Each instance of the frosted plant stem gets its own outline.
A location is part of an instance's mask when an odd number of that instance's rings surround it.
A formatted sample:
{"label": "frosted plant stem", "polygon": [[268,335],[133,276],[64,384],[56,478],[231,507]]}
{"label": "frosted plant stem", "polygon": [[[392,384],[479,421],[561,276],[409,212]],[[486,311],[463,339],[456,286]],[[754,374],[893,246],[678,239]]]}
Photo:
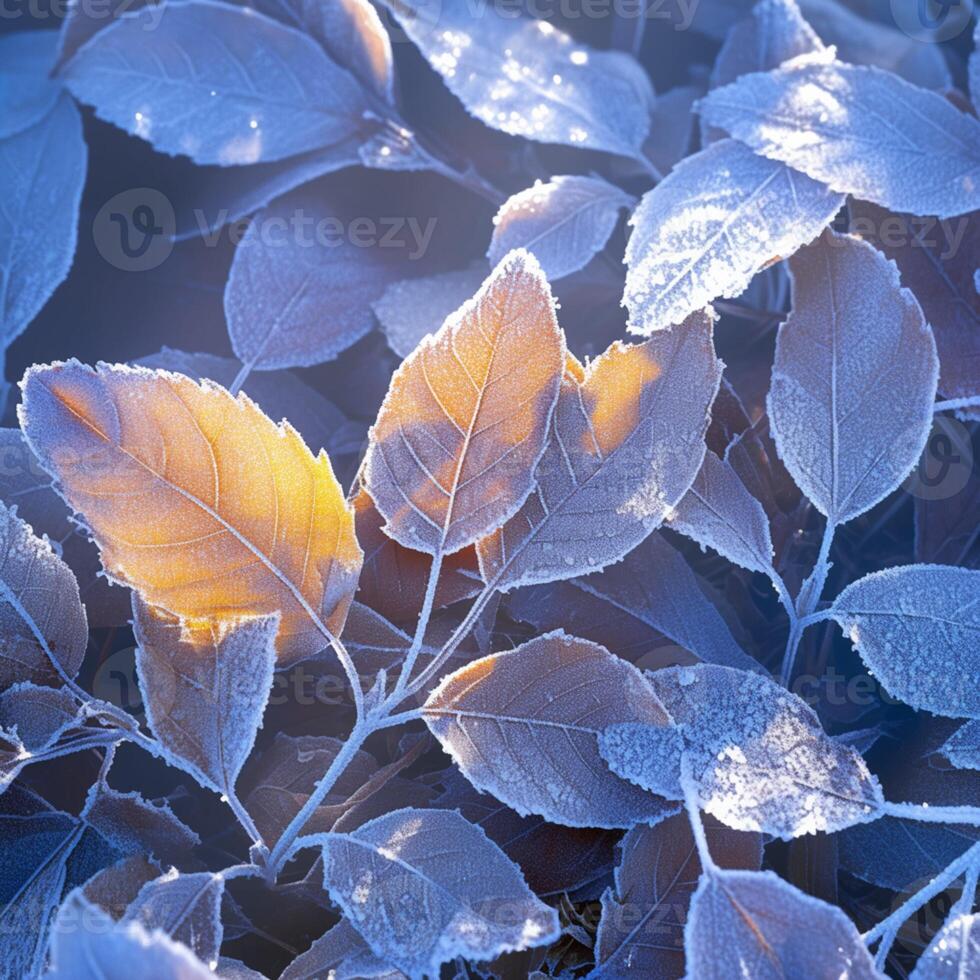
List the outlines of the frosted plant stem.
{"label": "frosted plant stem", "polygon": [[419,653],[423,645],[426,631],[430,620],[442,566],[443,556],[440,549],[433,558],[429,573],[424,599],[413,639],[391,697],[393,705],[399,702],[413,671]]}
{"label": "frosted plant stem", "polygon": [[696,784],[690,772],[690,763],[687,755],[682,755],[681,764],[681,787],[684,794],[684,801],[701,864],[704,871],[709,873],[717,867],[711,856],[701,817],[697,796]]}
{"label": "frosted plant stem", "polygon": [[972,396],[968,397],[948,400],[935,403],[934,408],[934,413],[980,407],[980,396]]}
{"label": "frosted plant stem", "polygon": [[893,940],[900,927],[909,917],[963,874],[980,866],[980,841],[971,847],[936,876],[930,884],[921,889],[909,898],[890,915],[861,937],[869,947],[890,934]]}
{"label": "frosted plant stem", "polygon": [[255,366],[256,360],[253,359],[243,364],[228,390],[233,397],[237,396],[248,377]]}
{"label": "frosted plant stem", "polygon": [[927,804],[897,803],[886,802],[882,809],[884,813],[895,817],[929,823],[956,824],[961,824],[980,827],[980,807],[962,806],[935,806]]}

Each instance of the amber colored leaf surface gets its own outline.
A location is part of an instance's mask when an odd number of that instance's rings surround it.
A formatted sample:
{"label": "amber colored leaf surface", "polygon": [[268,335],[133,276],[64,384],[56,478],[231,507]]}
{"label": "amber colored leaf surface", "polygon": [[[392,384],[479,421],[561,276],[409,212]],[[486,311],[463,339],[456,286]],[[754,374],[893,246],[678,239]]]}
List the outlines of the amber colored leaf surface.
{"label": "amber colored leaf surface", "polygon": [[363,558],[355,537],[353,520],[325,453],[315,457],[289,423],[274,424],[244,394],[235,398],[213,382],[196,383],[183,375],[128,366],[100,364],[96,369],[72,361],[31,368],[22,383],[21,425],[41,464],[56,478],[69,504],[82,516],[101,551],[103,563],[113,579],[138,589],[148,602],[186,620],[282,613],[277,648],[280,663],[294,662],[317,652],[327,644],[317,622],[335,635],[342,629]]}
{"label": "amber colored leaf surface", "polygon": [[366,488],[386,521],[385,531],[406,547],[434,554],[455,552],[492,531],[516,512],[532,489],[534,468],[543,450],[565,360],[565,348],[548,283],[534,257],[521,250],[508,253],[471,301],[449,317],[435,334],[427,336],[396,372],[372,433],[364,471]]}
{"label": "amber colored leaf surface", "polygon": [[622,559],[658,527],[686,493],[703,462],[710,409],[720,383],[722,366],[715,356],[712,337],[713,315],[709,309],[691,315],[684,323],[636,345],[614,344],[583,373],[576,362],[568,362],[545,451],[537,468],[535,489],[516,516],[477,545],[481,571],[487,582],[501,589],[571,578],[599,570]]}
{"label": "amber colored leaf surface", "polygon": [[[384,533],[382,526],[384,522],[367,491],[361,487],[352,498],[357,538],[364,552],[364,562],[358,586],[358,599],[395,624],[413,621],[422,605],[432,559],[430,555],[406,548]],[[445,558],[443,562],[433,608],[438,609],[474,595],[482,588],[475,551],[471,545]]]}

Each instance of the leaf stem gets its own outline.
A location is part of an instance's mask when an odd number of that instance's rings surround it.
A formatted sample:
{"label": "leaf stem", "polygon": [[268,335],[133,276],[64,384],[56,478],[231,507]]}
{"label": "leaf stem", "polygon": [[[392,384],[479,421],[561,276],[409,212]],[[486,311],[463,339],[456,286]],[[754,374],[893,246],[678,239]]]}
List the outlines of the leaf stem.
{"label": "leaf stem", "polygon": [[689,760],[685,753],[681,760],[681,787],[684,794],[684,801],[701,864],[704,871],[709,873],[715,870],[717,866],[712,858],[702,822],[697,795],[696,783],[691,774]]}
{"label": "leaf stem", "polygon": [[237,397],[242,387],[254,368],[257,359],[253,358],[243,364],[228,390],[233,397]]}
{"label": "leaf stem", "polygon": [[413,670],[422,646],[433,608],[443,561],[443,554],[440,548],[433,557],[429,573],[425,595],[413,639],[390,699],[393,707],[399,703]]}
{"label": "leaf stem", "polygon": [[980,807],[964,806],[934,806],[930,804],[919,804],[886,802],[882,808],[884,813],[891,816],[928,823],[957,824],[976,826],[980,827]]}
{"label": "leaf stem", "polygon": [[934,408],[934,413],[949,411],[953,411],[980,407],[980,395],[942,401],[935,403]]}

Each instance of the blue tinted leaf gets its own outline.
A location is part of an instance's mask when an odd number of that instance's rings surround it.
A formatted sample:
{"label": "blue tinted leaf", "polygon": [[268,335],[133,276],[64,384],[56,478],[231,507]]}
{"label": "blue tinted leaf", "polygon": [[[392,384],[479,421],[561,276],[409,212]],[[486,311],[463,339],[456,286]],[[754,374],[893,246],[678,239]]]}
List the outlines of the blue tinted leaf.
{"label": "blue tinted leaf", "polygon": [[82,885],[82,891],[86,899],[106,912],[115,920],[121,919],[144,885],[161,875],[161,867],[140,855],[128,857],[100,871]]}
{"label": "blue tinted leaf", "polygon": [[490,273],[486,262],[478,261],[461,270],[394,282],[387,286],[382,296],[371,304],[392,350],[402,358],[408,357],[425,336],[438,330],[446,318],[474,296]]}
{"label": "blue tinted leaf", "polygon": [[628,269],[623,303],[629,310],[631,332],[646,334],[670,327],[717,297],[735,297],[742,293],[754,275],[772,261],[792,253],[818,235],[843,204],[843,197],[798,172],[756,155],[737,141],[723,140],[681,162],[669,176],[645,195],[630,221],[633,231],[625,253]]}
{"label": "blue tinted leaf", "polygon": [[34,125],[55,105],[62,91],[61,83],[48,77],[53,65],[58,36],[55,31],[24,31],[10,34],[0,38],[0,124],[0,139],[6,138]]}
{"label": "blue tinted leaf", "polygon": [[[687,815],[678,813],[654,827],[638,826],[630,830],[620,843],[621,861],[615,872],[615,890],[608,889],[602,898],[602,916],[596,937],[596,967],[589,980],[633,980],[641,976],[647,980],[673,980],[684,975],[684,927],[689,904],[702,870]],[[709,818],[705,822],[705,832],[713,858],[722,868],[759,870],[762,860],[762,840],[760,835],[734,831]]]}
{"label": "blue tinted leaf", "polygon": [[687,155],[691,145],[696,117],[693,111],[694,104],[704,93],[704,87],[681,86],[658,95],[651,112],[650,135],[644,145],[643,152],[661,174],[665,175]]}
{"label": "blue tinted leaf", "polygon": [[518,869],[484,834],[455,811],[402,809],[376,819],[350,833],[308,838],[304,842],[322,844],[325,886],[376,954],[411,976],[438,975],[440,965],[456,956],[487,961],[506,951],[525,949],[554,941],[560,934],[557,914],[532,895]]}
{"label": "blue tinted leaf", "polygon": [[671,528],[716,551],[736,564],[747,569],[767,574],[772,570],[773,551],[768,518],[762,506],[749,492],[731,465],[708,450],[697,477],[668,520]]}
{"label": "blue tinted leaf", "polygon": [[486,257],[495,265],[510,249],[523,248],[534,253],[549,280],[559,279],[583,268],[605,245],[617,222],[620,209],[630,207],[634,200],[618,188],[597,177],[557,176],[544,183],[538,182],[533,186],[510,197],[499,209],[494,219],[494,232]]}
{"label": "blue tinted leaf", "polygon": [[312,149],[339,143],[360,129],[362,113],[368,107],[357,81],[333,62],[310,38],[254,12],[209,0],[186,0],[123,15],[89,40],[68,63],[62,76],[77,99],[94,107],[98,116],[150,142],[158,151],[189,156],[197,163],[245,164],[276,160]]}
{"label": "blue tinted leaf", "polygon": [[750,977],[754,980],[780,980],[785,977],[805,977],[809,980],[879,980],[880,976],[852,921],[839,909],[795,889],[772,872],[728,871],[718,869],[703,875],[694,896],[685,932],[688,975],[703,980],[730,980],[734,977]]}
{"label": "blue tinted leaf", "polygon": [[644,788],[663,787],[671,777],[679,781],[681,749],[688,760],[702,808],[733,829],[760,831],[788,839],[810,833],[833,831],[878,817],[883,799],[880,787],[857,752],[826,735],[815,713],[803,701],[765,676],[711,665],[662,669],[647,675],[652,689],[678,728],[680,740],[667,729],[638,724],[612,725],[599,737],[600,753],[614,771]]}
{"label": "blue tinted leaf", "polygon": [[157,805],[149,802],[136,792],[123,793],[112,789],[101,781],[92,785],[87,796],[82,817],[88,825],[96,830],[123,854],[129,856],[148,854],[165,863],[172,864],[186,858],[188,852],[200,843],[199,837],[179,819],[166,804]]}
{"label": "blue tinted leaf", "polygon": [[974,47],[969,59],[969,89],[974,108],[980,110],[980,22],[978,22],[975,28],[973,37]]}
{"label": "blue tinted leaf", "polygon": [[111,918],[86,899],[79,889],[64,901],[52,930],[51,956],[53,969],[47,975],[58,980],[125,980],[138,977],[165,977],[169,980],[213,980],[214,974],[185,946],[158,931],[149,932],[136,922],[114,925]]}
{"label": "blue tinted leaf", "polygon": [[642,68],[630,57],[617,52],[600,52],[578,43],[548,22],[519,17],[490,3],[433,5],[422,0],[386,0],[407,34],[470,113],[490,127],[533,140],[611,152],[627,156],[637,156],[648,133],[652,88]]}
{"label": "blue tinted leaf", "polygon": [[79,717],[79,702],[67,689],[42,686],[38,686],[30,682],[21,682],[13,685],[0,693],[0,729],[17,735],[18,739],[30,752],[36,752],[54,743],[62,733],[73,727],[84,723]]}
{"label": "blue tinted leaf", "polygon": [[15,510],[0,504],[0,556],[4,557],[0,571],[0,631],[4,637],[0,649],[0,684],[6,686],[25,679],[40,683],[57,683],[60,678],[53,665],[57,663],[68,677],[74,678],[80,668],[88,642],[88,629],[85,611],[79,599],[78,586],[73,573],[53,552],[47,540],[36,537],[29,526],[16,516]]}
{"label": "blue tinted leaf", "polygon": [[971,720],[960,727],[944,744],[941,751],[956,768],[980,771],[980,720]]}
{"label": "blue tinted leaf", "polygon": [[788,66],[773,72],[751,74],[709,94],[698,106],[704,121],[721,128],[769,159],[780,161],[835,189],[898,211],[948,217],[980,209],[980,121],[956,109],[944,96],[915,87],[893,74],[873,67],[855,66],[820,58]]}
{"label": "blue tinted leaf", "polygon": [[87,154],[79,112],[65,94],[45,116],[28,129],[0,141],[0,170],[7,175],[4,208],[0,212],[0,339],[4,348],[27,327],[67,275],[75,253],[79,204],[86,174]]}
{"label": "blue tinted leaf", "polygon": [[919,460],[932,424],[938,365],[933,335],[914,296],[901,287],[897,269],[872,247],[857,239],[828,231],[819,241],[797,253],[790,261],[794,308],[778,334],[767,412],[779,454],[799,487],[831,523],[839,524],[864,513],[896,489]]}
{"label": "blue tinted leaf", "polygon": [[522,815],[535,813],[554,823],[583,827],[628,827],[638,822],[656,822],[674,809],[665,801],[616,778],[600,759],[597,738],[604,727],[620,722],[645,722],[653,727],[666,724],[667,716],[635,667],[613,656],[604,647],[555,631],[531,641],[513,651],[482,658],[446,677],[430,696],[422,710],[424,720],[473,785],[497,797]]}
{"label": "blue tinted leaf", "polygon": [[134,594],[134,629],[137,642],[137,670],[149,727],[168,752],[168,760],[216,792],[229,795],[252,748],[272,686],[279,615],[273,615],[213,623],[198,629],[190,629],[147,606]]}
{"label": "blue tinted leaf", "polygon": [[952,914],[922,954],[909,980],[962,980],[980,974],[980,914],[966,914],[961,911]]}
{"label": "blue tinted leaf", "polygon": [[831,613],[860,654],[865,663],[888,692],[916,708],[947,717],[980,717],[980,688],[976,683],[980,658],[980,571],[942,565],[912,565],[887,569],[867,576],[848,586],[834,602]]}
{"label": "blue tinted leaf", "polygon": [[137,923],[150,932],[159,930],[174,940],[185,945],[206,963],[210,964],[218,959],[223,933],[220,915],[222,897],[224,893],[224,878],[220,875],[207,872],[180,874],[174,869],[169,873],[148,882],[142,887],[123,918],[122,923]]}
{"label": "blue tinted leaf", "polygon": [[[301,189],[280,198],[258,214],[238,247],[225,290],[224,305],[232,346],[239,360],[260,370],[306,366],[333,359],[367,333],[374,326],[370,305],[396,275],[379,248],[366,249],[351,243],[346,237],[334,240],[335,230],[324,236],[317,229],[341,225],[341,220],[324,207],[321,197]],[[306,224],[298,227],[291,221],[300,215]]]}
{"label": "blue tinted leaf", "polygon": [[315,980],[327,976],[334,980],[353,980],[354,976],[371,979],[384,977],[390,980],[404,976],[400,972],[387,967],[374,957],[364,940],[346,917],[317,939],[307,951],[295,958],[280,976],[278,980]]}

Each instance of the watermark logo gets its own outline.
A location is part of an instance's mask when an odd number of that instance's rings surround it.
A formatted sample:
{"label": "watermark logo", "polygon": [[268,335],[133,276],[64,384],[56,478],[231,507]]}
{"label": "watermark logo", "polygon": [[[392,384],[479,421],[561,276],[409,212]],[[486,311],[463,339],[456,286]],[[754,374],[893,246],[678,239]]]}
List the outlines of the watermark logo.
{"label": "watermark logo", "polygon": [[908,36],[919,41],[937,43],[949,40],[961,34],[969,25],[973,14],[973,0],[891,0],[892,15],[899,28]]}
{"label": "watermark logo", "polygon": [[175,213],[171,202],[158,190],[143,187],[127,190],[116,195],[103,205],[94,219],[92,228],[93,238],[98,252],[112,266],[123,271],[148,271],[161,265],[169,256],[172,250],[176,224]]}
{"label": "watermark logo", "polygon": [[905,491],[918,498],[931,501],[950,499],[964,490],[968,483],[973,470],[974,456],[970,432],[963,424],[949,414],[937,414],[925,448],[916,467],[903,484]]}

